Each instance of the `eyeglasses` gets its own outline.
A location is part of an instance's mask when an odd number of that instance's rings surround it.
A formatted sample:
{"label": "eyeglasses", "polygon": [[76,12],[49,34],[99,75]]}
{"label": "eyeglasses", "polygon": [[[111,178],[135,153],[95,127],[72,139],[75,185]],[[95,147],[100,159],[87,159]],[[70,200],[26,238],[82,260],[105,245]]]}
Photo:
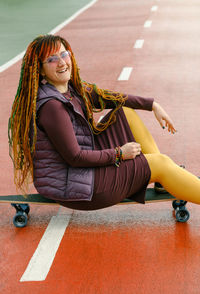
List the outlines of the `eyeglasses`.
{"label": "eyeglasses", "polygon": [[67,50],[65,51],[60,54],[60,56],[55,55],[48,57],[46,61],[44,62],[43,63],[43,64],[47,63],[48,64],[58,64],[58,63],[60,60],[61,59],[65,61],[69,58],[70,58],[71,54],[70,51]]}

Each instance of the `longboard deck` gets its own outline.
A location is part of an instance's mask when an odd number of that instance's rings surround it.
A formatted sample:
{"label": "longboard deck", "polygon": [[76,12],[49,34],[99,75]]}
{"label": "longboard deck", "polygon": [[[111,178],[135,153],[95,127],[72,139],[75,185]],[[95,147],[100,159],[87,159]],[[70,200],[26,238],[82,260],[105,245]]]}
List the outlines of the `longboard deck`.
{"label": "longboard deck", "polygon": [[[41,204],[45,205],[50,204],[58,205],[55,200],[48,199],[43,196],[39,194],[28,194],[26,198],[22,195],[12,195],[0,196],[0,203],[10,203],[29,204],[29,203],[36,204]],[[176,199],[175,197],[168,193],[160,194],[162,193],[156,193],[154,189],[152,188],[148,188],[146,192],[146,196],[145,198],[146,202],[153,202],[164,201],[168,201]],[[130,199],[125,199],[119,204],[124,204],[135,203],[136,205],[136,202]]]}
{"label": "longboard deck", "polygon": [[[10,203],[16,209],[16,213],[13,219],[13,223],[16,227],[20,228],[25,227],[28,221],[28,216],[30,209],[29,204],[38,204],[49,205],[47,204],[59,205],[54,200],[50,200],[39,194],[29,194],[26,198],[21,195],[14,195],[0,196],[0,203]],[[186,222],[190,216],[189,212],[185,206],[187,202],[186,201],[178,200],[169,193],[162,194],[160,193],[156,193],[153,188],[148,188],[146,192],[146,196],[145,198],[146,202],[172,201],[172,205],[175,211],[175,215],[178,222]],[[118,204],[135,204],[138,203],[130,199],[125,199]]]}

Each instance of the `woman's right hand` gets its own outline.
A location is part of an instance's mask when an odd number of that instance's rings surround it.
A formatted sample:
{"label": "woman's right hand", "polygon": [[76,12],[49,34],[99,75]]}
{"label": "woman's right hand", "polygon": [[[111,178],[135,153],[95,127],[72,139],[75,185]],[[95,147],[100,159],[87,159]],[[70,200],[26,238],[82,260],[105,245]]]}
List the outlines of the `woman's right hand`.
{"label": "woman's right hand", "polygon": [[122,151],[123,158],[124,160],[133,159],[138,155],[140,155],[141,151],[141,145],[139,143],[133,142],[129,142],[131,143],[127,143],[121,147],[120,147]]}

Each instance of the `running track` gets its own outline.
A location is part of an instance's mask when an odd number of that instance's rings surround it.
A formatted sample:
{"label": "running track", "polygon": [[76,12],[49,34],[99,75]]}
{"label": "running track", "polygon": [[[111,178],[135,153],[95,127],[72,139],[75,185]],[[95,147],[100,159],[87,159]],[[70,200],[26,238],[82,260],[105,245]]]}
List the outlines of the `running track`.
{"label": "running track", "polygon": [[[190,204],[191,220],[186,224],[175,223],[169,203],[130,206],[117,206],[97,212],[79,212],[53,206],[31,206],[31,215],[28,226],[23,229],[17,229],[12,226],[13,209],[8,205],[1,205],[0,239],[1,243],[0,256],[0,291],[4,293],[38,293],[109,294],[113,292],[122,294],[199,293],[199,267],[200,263],[199,250],[199,226],[200,222],[198,206]],[[198,175],[200,156],[198,150],[200,139],[199,113],[200,105],[199,97],[200,73],[199,55],[200,47],[199,38],[200,24],[199,20],[200,8],[197,1],[190,0],[143,0],[139,1],[99,0],[92,6],[59,32],[68,39],[74,49],[83,79],[96,83],[102,87],[140,95],[146,97],[155,97],[173,117],[178,133],[172,137],[162,130],[154,119],[152,113],[139,112],[148,125],[162,152],[168,154],[179,164],[185,164],[188,169]],[[20,64],[17,63],[0,74],[1,92],[1,150],[0,154],[1,168],[1,195],[15,193],[12,178],[12,166],[8,155],[7,132],[7,122],[13,97],[18,83]],[[54,229],[61,239],[56,250]],[[56,254],[51,263],[48,257],[54,249]]]}

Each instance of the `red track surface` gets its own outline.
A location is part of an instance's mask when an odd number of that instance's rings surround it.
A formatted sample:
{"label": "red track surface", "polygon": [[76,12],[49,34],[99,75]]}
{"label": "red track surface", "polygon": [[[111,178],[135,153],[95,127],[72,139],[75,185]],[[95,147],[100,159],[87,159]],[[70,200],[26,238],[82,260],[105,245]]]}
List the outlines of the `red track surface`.
{"label": "red track surface", "polygon": [[[8,205],[1,204],[0,239],[1,243],[0,256],[0,291],[5,294],[18,293],[42,293],[103,294],[118,293],[123,294],[200,293],[199,278],[200,257],[199,252],[200,234],[199,227],[200,223],[199,206],[189,204],[191,218],[187,224],[176,223],[169,203],[144,205],[117,206],[97,212],[74,212],[46,280],[42,282],[19,282],[52,216],[64,214],[69,210],[55,206],[31,206],[31,215],[28,226],[23,229],[16,229],[12,224],[13,209]],[[199,8],[198,1],[176,0],[144,0],[138,1],[100,0],[60,32],[71,44],[81,69],[81,75],[83,79],[96,83],[102,87],[140,95],[146,97],[155,97],[173,118],[178,131],[176,135],[169,135],[160,128],[151,113],[140,113],[152,132],[162,152],[168,154],[179,164],[185,164],[188,169],[198,175],[200,158],[199,148],[200,136],[199,110],[200,106],[199,94],[200,76],[199,54],[200,50],[199,33]],[[2,103],[0,111],[1,135],[0,155],[1,165],[0,176],[1,180],[0,195],[6,195],[15,193],[12,174],[12,164],[8,156],[7,131],[7,122],[19,77],[19,63],[1,74],[0,86]],[[116,81],[124,65],[134,67],[129,81]],[[136,39],[144,39],[143,49],[133,49]],[[149,29],[143,27],[145,20],[152,20],[152,25]],[[157,12],[150,11],[153,5],[159,6]]]}

